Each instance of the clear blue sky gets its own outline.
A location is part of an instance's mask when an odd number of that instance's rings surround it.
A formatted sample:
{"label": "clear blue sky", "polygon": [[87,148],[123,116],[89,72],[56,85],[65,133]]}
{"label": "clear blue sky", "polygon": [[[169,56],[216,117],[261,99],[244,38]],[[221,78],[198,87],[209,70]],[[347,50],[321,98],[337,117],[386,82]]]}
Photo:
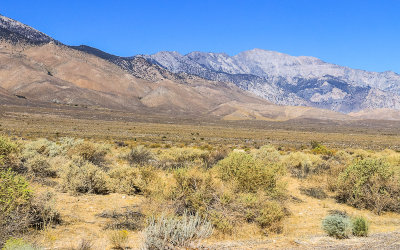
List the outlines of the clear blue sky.
{"label": "clear blue sky", "polygon": [[29,25],[66,44],[73,45],[86,44],[117,55],[128,56],[153,53],[163,50],[177,51],[184,54],[191,51],[224,52],[233,55],[248,49],[258,48],[277,51],[297,56],[302,55],[314,56],[329,62],[361,69],[376,71],[391,70],[400,73],[400,0],[285,0],[261,1],[244,0],[240,1],[230,0],[184,0],[180,1],[168,0],[138,1],[120,0],[98,1],[80,0],[54,0],[50,1],[34,0],[0,0],[0,13]]}

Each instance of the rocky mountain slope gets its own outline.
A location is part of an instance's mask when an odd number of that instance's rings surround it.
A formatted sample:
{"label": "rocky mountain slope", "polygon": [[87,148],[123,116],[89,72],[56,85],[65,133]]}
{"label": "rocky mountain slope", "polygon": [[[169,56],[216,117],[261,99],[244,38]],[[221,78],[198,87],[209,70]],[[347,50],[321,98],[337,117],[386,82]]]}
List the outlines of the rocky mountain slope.
{"label": "rocky mountain slope", "polygon": [[318,107],[346,113],[359,111],[365,109],[383,108],[400,109],[400,75],[393,72],[385,72],[381,73],[358,70],[327,63],[313,57],[296,57],[276,52],[257,49],[245,51],[233,56],[222,53],[215,53],[193,52],[183,56],[177,52],[161,52],[151,55],[140,55],[150,62],[163,67],[174,73],[186,73],[195,75],[211,80],[232,82],[244,90],[248,90],[274,103],[286,105],[298,105]]}
{"label": "rocky mountain slope", "polygon": [[28,105],[33,102],[60,104],[93,106],[102,108],[123,110],[148,114],[169,114],[170,116],[186,114],[205,117],[209,116],[232,120],[254,119],[263,120],[285,120],[297,118],[328,119],[350,119],[349,117],[332,111],[302,107],[290,107],[274,105],[262,98],[241,89],[234,84],[227,81],[211,81],[195,75],[184,73],[174,73],[158,65],[154,65],[142,57],[124,58],[111,55],[96,49],[85,46],[71,47],[62,44],[36,30],[11,19],[1,16],[2,28],[7,35],[2,35],[0,45],[0,91],[2,104],[16,104],[12,100],[24,101]]}
{"label": "rocky mountain slope", "polygon": [[[41,32],[19,22],[0,15],[0,102],[4,104],[30,105],[34,103],[45,103],[92,106],[104,108],[146,113],[179,114],[189,114],[197,116],[211,116],[229,120],[255,119],[260,120],[286,120],[295,118],[344,120],[367,117],[365,113],[358,115],[354,111],[350,117],[327,109],[356,111],[364,106],[371,107],[397,107],[398,95],[393,92],[390,97],[388,91],[369,86],[365,83],[353,84],[343,83],[338,79],[326,76],[309,80],[293,77],[294,83],[286,83],[281,76],[272,77],[265,73],[265,68],[244,61],[240,64],[238,59],[222,54],[215,54],[212,60],[203,53],[193,53],[183,56],[175,52],[163,52],[150,56],[119,57],[88,46],[67,46]],[[273,103],[324,107],[326,109],[277,105]],[[396,89],[396,83],[393,79],[393,85],[387,84],[386,88]],[[330,101],[336,99],[335,109]],[[374,101],[367,105],[366,99]],[[266,81],[277,78],[281,81]],[[375,82],[381,84],[379,76]]]}

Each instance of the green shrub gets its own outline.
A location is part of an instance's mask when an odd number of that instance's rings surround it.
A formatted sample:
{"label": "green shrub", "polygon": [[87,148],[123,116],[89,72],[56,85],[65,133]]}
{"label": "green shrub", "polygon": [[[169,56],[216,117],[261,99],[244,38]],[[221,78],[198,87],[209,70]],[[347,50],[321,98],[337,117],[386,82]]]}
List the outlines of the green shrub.
{"label": "green shrub", "polygon": [[15,169],[19,167],[19,160],[17,156],[18,152],[18,146],[7,138],[3,137],[0,136],[0,170],[3,169],[7,170],[9,168]]}
{"label": "green shrub", "polygon": [[357,161],[346,168],[344,172],[339,176],[337,186],[337,198],[339,202],[343,202],[358,208],[367,208],[379,214],[383,211],[400,211],[400,186],[399,179],[395,174],[392,167],[388,163],[381,159],[366,158],[366,159]]}
{"label": "green shrub", "polygon": [[369,228],[369,224],[368,222],[364,217],[360,216],[352,219],[352,232],[354,236],[363,237],[369,236],[368,235]]}
{"label": "green shrub", "polygon": [[12,211],[16,209],[21,206],[27,205],[32,195],[27,182],[24,178],[15,174],[10,170],[6,171],[0,170],[0,217],[4,217],[8,215]]}
{"label": "green shrub", "polygon": [[135,164],[137,164],[141,166],[148,164],[153,158],[153,157],[150,151],[143,146],[138,146],[136,147],[131,149],[129,153],[124,157],[129,163],[132,167]]}
{"label": "green shrub", "polygon": [[346,216],[345,216],[338,214],[332,214],[325,217],[322,222],[322,228],[329,236],[334,237],[338,239],[341,239],[348,238],[351,231],[351,226],[350,219]]}
{"label": "green shrub", "polygon": [[186,248],[194,249],[198,247],[198,242],[199,240],[208,238],[213,232],[211,223],[197,214],[195,215],[190,215],[185,212],[181,218],[167,218],[163,216],[157,219],[153,217],[149,219],[148,225],[144,231],[144,249],[163,249]]}
{"label": "green shrub", "polygon": [[332,156],[333,154],[333,152],[320,143],[315,141],[312,141],[311,144],[312,152],[316,154],[319,154],[327,156]]}
{"label": "green shrub", "polygon": [[109,176],[99,167],[89,162],[84,161],[76,160],[69,162],[64,168],[61,175],[62,181],[62,186],[64,190],[68,190],[77,193],[84,193],[107,194],[109,191]]}
{"label": "green shrub", "polygon": [[259,211],[259,215],[255,218],[255,220],[260,227],[264,229],[266,228],[270,231],[276,232],[277,233],[281,232],[282,228],[281,226],[281,222],[285,215],[281,205],[275,202],[266,202],[261,208]]}
{"label": "green shrub", "polygon": [[259,161],[255,159],[251,155],[244,152],[232,152],[224,159],[219,162],[216,167],[220,174],[222,180],[232,182],[234,182],[238,191],[245,192],[257,192],[258,190],[273,191],[276,187],[276,182],[278,177],[278,173],[275,168],[264,165]]}
{"label": "green shrub", "polygon": [[1,246],[8,237],[17,235],[31,227],[37,229],[41,229],[47,225],[60,223],[60,215],[53,207],[49,196],[33,195],[32,191],[29,188],[27,181],[22,177],[9,170],[7,171],[0,170],[0,244]]}
{"label": "green shrub", "polygon": [[282,159],[283,164],[291,173],[293,177],[300,178],[307,178],[309,175],[318,174],[329,169],[329,166],[326,161],[322,160],[319,155],[308,154],[301,152],[294,152],[287,155]]}
{"label": "green shrub", "polygon": [[37,246],[32,245],[28,243],[22,239],[16,238],[9,238],[5,243],[2,249],[3,250],[38,250],[43,249]]}
{"label": "green shrub", "polygon": [[8,139],[0,136],[0,164],[4,164],[4,163],[9,155],[13,153],[17,150],[17,145],[12,142]]}
{"label": "green shrub", "polygon": [[208,215],[210,221],[215,229],[224,234],[232,234],[234,229],[234,224],[235,222],[230,218],[224,215],[224,213],[213,210],[211,211],[209,211]]}

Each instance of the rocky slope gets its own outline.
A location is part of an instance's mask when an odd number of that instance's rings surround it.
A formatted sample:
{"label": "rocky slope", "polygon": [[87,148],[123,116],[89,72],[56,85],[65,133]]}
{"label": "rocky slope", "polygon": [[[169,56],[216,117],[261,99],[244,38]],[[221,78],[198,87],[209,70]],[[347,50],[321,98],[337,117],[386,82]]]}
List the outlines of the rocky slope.
{"label": "rocky slope", "polygon": [[177,52],[161,52],[151,55],[140,55],[150,62],[163,67],[174,73],[186,73],[196,75],[211,80],[232,82],[244,90],[248,90],[274,103],[288,105],[298,105],[318,107],[346,113],[359,111],[364,109],[381,108],[400,109],[400,75],[393,72],[385,72],[381,73],[358,70],[327,63],[313,57],[296,57],[276,52],[257,49],[245,51],[233,56],[222,53],[215,53],[193,52],[183,56]]}

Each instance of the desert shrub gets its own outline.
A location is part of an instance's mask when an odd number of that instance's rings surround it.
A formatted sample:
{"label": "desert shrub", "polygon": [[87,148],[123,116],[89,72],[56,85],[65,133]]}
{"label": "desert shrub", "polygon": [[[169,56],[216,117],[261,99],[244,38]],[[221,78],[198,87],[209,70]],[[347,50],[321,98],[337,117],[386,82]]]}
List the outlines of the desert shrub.
{"label": "desert shrub", "polygon": [[37,177],[55,177],[57,176],[57,172],[51,166],[48,161],[46,157],[42,156],[43,155],[36,154],[35,156],[31,158],[26,161],[26,165],[28,169],[28,171]]}
{"label": "desert shrub", "polygon": [[3,250],[38,250],[43,249],[39,247],[31,244],[27,242],[22,239],[18,238],[9,238],[5,243],[2,249]]}
{"label": "desert shrub", "polygon": [[129,235],[128,231],[124,230],[117,230],[119,231],[114,231],[110,233],[109,238],[110,242],[114,249],[125,249],[128,242],[129,236]]}
{"label": "desert shrub", "polygon": [[352,219],[352,234],[355,236],[361,237],[365,237],[368,236],[369,227],[369,223],[368,222],[364,217],[360,216]]}
{"label": "desert shrub", "polygon": [[294,152],[287,155],[282,159],[283,164],[291,173],[293,177],[300,178],[305,178],[311,175],[315,174],[319,174],[329,169],[329,166],[326,161],[322,160],[319,155],[308,154],[301,152]]}
{"label": "desert shrub", "polygon": [[188,211],[193,213],[198,212],[203,212],[209,209],[213,202],[215,202],[215,195],[214,197],[215,189],[213,180],[210,173],[204,173],[200,170],[196,168],[182,168],[174,171],[174,178],[176,182],[176,187],[172,190],[171,197],[175,203],[176,212],[181,215],[184,211]]}
{"label": "desert shrub", "polygon": [[338,201],[343,202],[358,208],[367,208],[379,214],[383,211],[400,211],[400,186],[399,179],[395,174],[392,167],[388,163],[381,159],[366,158],[366,159],[357,161],[346,168],[344,172],[339,176],[338,180],[337,197]]}
{"label": "desert shrub", "polygon": [[223,159],[227,156],[228,152],[227,149],[223,148],[222,148],[210,152],[206,158],[205,164],[206,166],[206,168],[210,168],[214,166],[219,161]]}
{"label": "desert shrub", "polygon": [[265,164],[270,165],[279,163],[282,157],[278,150],[274,149],[276,148],[270,145],[265,145],[260,148],[253,153],[255,159],[259,160]]}
{"label": "desert shrub", "polygon": [[263,229],[268,229],[268,231],[272,231],[277,233],[281,232],[282,229],[281,222],[285,215],[285,213],[283,210],[281,205],[275,202],[265,202],[262,207],[258,210],[258,214],[255,220],[259,226]]}
{"label": "desert shrub", "polygon": [[5,171],[0,169],[0,216],[6,216],[12,211],[23,205],[27,204],[31,196],[31,190],[29,189],[27,181],[22,177],[15,174],[10,170]]}
{"label": "desert shrub", "polygon": [[160,167],[165,169],[170,168],[181,168],[187,166],[195,166],[204,165],[206,160],[208,156],[208,151],[203,150],[194,148],[189,148],[187,147],[181,148],[174,147],[166,150],[162,150],[158,157]]}
{"label": "desert shrub", "polygon": [[353,158],[354,159],[358,160],[362,160],[364,159],[373,157],[373,153],[372,152],[361,149],[353,149],[349,148],[351,149],[346,149],[346,153],[347,151]]}
{"label": "desert shrub", "polygon": [[219,232],[230,235],[231,234],[234,232],[235,221],[232,221],[232,218],[228,216],[223,213],[218,211],[212,210],[213,211],[209,211],[208,214],[209,219],[212,224],[213,228],[214,228]]}
{"label": "desert shrub", "polygon": [[100,214],[96,215],[99,217],[112,219],[110,220],[113,220],[105,225],[105,229],[115,229],[136,230],[141,229],[144,223],[144,219],[145,217],[141,212],[137,211],[135,211],[131,208],[128,208],[124,211],[120,212],[115,210],[111,211],[104,211]]}
{"label": "desert shrub", "polygon": [[25,144],[22,151],[22,155],[23,159],[27,160],[33,157],[38,154],[48,157],[53,157],[59,155],[61,152],[61,147],[54,142],[48,140],[44,138],[42,138],[37,140],[29,142]]}
{"label": "desert shrub", "polygon": [[59,223],[60,219],[58,212],[54,210],[50,203],[50,199],[46,199],[39,195],[34,195],[30,189],[26,180],[22,177],[9,170],[7,171],[0,171],[0,246],[9,236],[16,236],[30,227],[37,229],[40,229],[47,225]]}
{"label": "desert shrub", "polygon": [[6,164],[9,160],[9,156],[17,151],[17,145],[9,140],[9,139],[0,136],[0,165]]}
{"label": "desert shrub", "polygon": [[26,216],[27,210],[32,194],[27,182],[23,177],[17,175],[10,170],[0,170],[0,232],[2,232],[0,235],[0,246],[9,236],[13,236],[20,232],[22,229],[26,228],[28,224]]}
{"label": "desert shrub", "polygon": [[20,161],[18,157],[19,155],[19,149],[18,145],[14,143],[7,138],[0,136],[0,169],[6,170],[10,168],[14,170],[21,171],[20,166]]}
{"label": "desert shrub", "polygon": [[77,159],[71,161],[64,166],[61,175],[62,182],[61,183],[62,188],[67,191],[71,191],[75,193],[84,193],[107,194],[109,191],[109,176],[99,167],[89,162],[84,161]]}
{"label": "desert shrub", "polygon": [[315,141],[311,141],[311,150],[314,154],[318,154],[328,156],[332,156],[333,154],[334,153],[325,146],[320,143]]}
{"label": "desert shrub", "polygon": [[199,214],[191,215],[184,213],[181,218],[168,218],[163,216],[157,219],[153,217],[149,219],[148,225],[144,231],[144,249],[175,249],[180,247],[193,248],[197,247],[196,244],[198,244],[200,240],[208,238],[213,232],[211,223],[207,219],[203,219]]}
{"label": "desert shrub", "polygon": [[326,216],[322,221],[322,228],[329,236],[334,237],[338,239],[341,239],[348,238],[351,231],[351,226],[350,219],[346,216],[344,216],[340,214],[333,214]]}
{"label": "desert shrub", "polygon": [[78,156],[87,161],[93,164],[100,166],[104,165],[106,161],[105,157],[109,151],[109,149],[107,145],[97,144],[91,142],[85,141],[85,142],[78,144],[71,148],[68,152],[68,154],[72,156],[73,155]]}
{"label": "desert shrub", "polygon": [[251,155],[244,152],[232,152],[224,159],[219,162],[216,166],[222,180],[227,181],[234,182],[238,191],[249,192],[256,192],[261,189],[267,191],[273,191],[276,187],[276,181],[278,177],[278,172],[275,167],[263,165],[261,162],[255,159]]}
{"label": "desert shrub", "polygon": [[30,222],[30,226],[39,229],[43,229],[50,225],[61,224],[61,218],[60,214],[54,207],[55,201],[54,194],[50,192],[46,192],[41,194],[35,195],[31,201],[30,206],[29,218]]}
{"label": "desert shrub", "polygon": [[134,168],[126,166],[120,166],[113,169],[109,171],[110,181],[110,189],[114,192],[129,194],[130,195],[135,194],[142,193],[145,188],[145,184],[141,176],[141,172],[138,168]]}
{"label": "desert shrub", "polygon": [[153,156],[151,152],[143,146],[138,146],[136,147],[131,149],[128,154],[124,157],[128,162],[131,166],[137,164],[142,166],[148,164],[153,158]]}
{"label": "desert shrub", "polygon": [[301,193],[314,198],[321,199],[326,199],[327,197],[327,195],[323,189],[324,188],[318,187],[312,187],[308,188],[300,188],[300,191]]}

